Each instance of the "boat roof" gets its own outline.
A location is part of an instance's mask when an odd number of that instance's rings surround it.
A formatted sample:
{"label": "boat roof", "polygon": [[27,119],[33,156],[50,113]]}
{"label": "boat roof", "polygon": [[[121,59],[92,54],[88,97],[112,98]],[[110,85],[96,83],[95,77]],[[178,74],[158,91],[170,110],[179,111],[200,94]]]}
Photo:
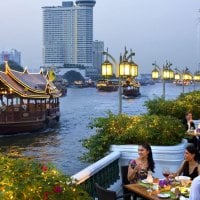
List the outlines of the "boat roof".
{"label": "boat roof", "polygon": [[9,67],[8,63],[6,61],[5,66],[5,72],[1,71],[0,72],[0,81],[2,86],[6,86],[9,90],[7,91],[12,91],[12,93],[15,93],[22,97],[29,98],[44,98],[57,97],[61,96],[61,91],[59,91],[56,87],[42,72],[38,73],[29,73],[27,69],[24,70],[24,72],[21,72],[13,70]]}

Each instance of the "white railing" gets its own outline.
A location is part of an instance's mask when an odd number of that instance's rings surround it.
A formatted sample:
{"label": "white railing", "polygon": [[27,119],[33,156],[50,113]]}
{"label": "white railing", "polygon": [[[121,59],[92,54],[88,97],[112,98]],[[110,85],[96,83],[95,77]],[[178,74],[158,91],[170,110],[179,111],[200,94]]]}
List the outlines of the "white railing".
{"label": "white railing", "polygon": [[73,179],[77,180],[77,183],[80,184],[97,173],[104,168],[114,161],[120,158],[121,153],[119,152],[113,152],[103,158],[87,167],[71,177]]}
{"label": "white railing", "polygon": [[[175,172],[180,165],[184,158],[184,154],[185,148],[187,144],[187,140],[183,139],[181,144],[170,146],[152,146],[152,150],[153,156],[155,163],[155,176],[160,178],[163,177],[162,173],[162,169],[165,167],[170,167],[168,168],[174,172]],[[117,151],[121,153],[120,162],[119,164],[122,166],[124,165],[128,165],[129,161],[138,157],[138,145],[113,145],[109,148],[111,152],[117,152]]]}

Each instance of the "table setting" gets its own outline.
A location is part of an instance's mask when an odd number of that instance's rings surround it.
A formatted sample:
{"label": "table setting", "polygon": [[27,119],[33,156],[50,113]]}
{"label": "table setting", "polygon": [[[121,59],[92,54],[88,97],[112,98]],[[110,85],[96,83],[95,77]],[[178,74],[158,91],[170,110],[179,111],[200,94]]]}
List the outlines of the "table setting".
{"label": "table setting", "polygon": [[171,175],[169,170],[167,169],[163,169],[163,176],[166,178],[162,179],[152,177],[148,173],[147,179],[141,180],[137,183],[140,185],[141,185],[146,188],[146,189],[150,196],[155,196],[155,199],[165,199],[188,200],[189,198],[191,182],[192,182],[190,178],[191,177],[183,176],[175,176],[175,177]]}

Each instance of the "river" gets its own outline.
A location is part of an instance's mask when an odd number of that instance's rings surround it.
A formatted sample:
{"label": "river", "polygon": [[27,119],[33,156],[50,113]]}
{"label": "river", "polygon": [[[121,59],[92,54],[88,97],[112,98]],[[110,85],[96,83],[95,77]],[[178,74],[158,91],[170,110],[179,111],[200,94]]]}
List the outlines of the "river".
{"label": "river", "polygon": [[[85,150],[82,146],[80,141],[94,133],[88,127],[88,126],[92,119],[101,116],[106,116],[107,111],[110,111],[116,114],[118,113],[118,92],[112,92],[108,93],[104,92],[99,92],[94,88],[69,88],[68,91],[67,96],[60,98],[61,117],[58,126],[53,129],[49,129],[44,132],[31,134],[25,134],[9,136],[4,136],[0,137],[0,146],[2,152],[20,151],[23,155],[32,156],[44,162],[52,162],[61,170],[66,174],[72,175],[89,165],[87,163],[81,162],[79,158]],[[144,106],[144,102],[150,98],[162,95],[162,83],[158,83],[154,85],[141,86],[141,96],[135,99],[127,100],[123,99],[122,104],[122,112],[131,115],[138,115],[146,112],[146,108]],[[177,97],[182,91],[182,87],[167,83],[166,86],[166,98],[171,99]],[[185,87],[185,92],[194,91],[194,85]],[[200,89],[199,84],[195,89]]]}

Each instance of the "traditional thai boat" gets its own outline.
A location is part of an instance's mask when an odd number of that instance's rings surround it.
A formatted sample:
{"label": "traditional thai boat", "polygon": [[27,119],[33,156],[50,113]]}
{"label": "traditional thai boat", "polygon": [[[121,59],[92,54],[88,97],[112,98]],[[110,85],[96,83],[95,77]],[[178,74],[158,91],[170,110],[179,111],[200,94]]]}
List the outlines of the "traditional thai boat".
{"label": "traditional thai boat", "polygon": [[5,71],[0,71],[0,134],[14,134],[26,132],[32,132],[41,130],[53,125],[59,121],[59,97],[61,96],[61,92],[57,89],[48,76],[49,75],[45,76],[42,71],[38,74],[34,73],[29,73],[27,69],[24,70],[24,72],[19,72],[11,69],[6,61],[5,66]]}
{"label": "traditional thai boat", "polygon": [[129,81],[130,80],[126,81],[123,85],[123,90],[122,95],[123,93],[123,98],[128,99],[134,98],[139,96],[141,95],[140,90],[140,85],[137,81],[133,80]]}
{"label": "traditional thai boat", "polygon": [[100,79],[102,80],[98,80],[96,86],[97,90],[100,91],[108,92],[117,91],[119,87],[119,82],[118,80],[110,79],[109,80],[105,79]]}

